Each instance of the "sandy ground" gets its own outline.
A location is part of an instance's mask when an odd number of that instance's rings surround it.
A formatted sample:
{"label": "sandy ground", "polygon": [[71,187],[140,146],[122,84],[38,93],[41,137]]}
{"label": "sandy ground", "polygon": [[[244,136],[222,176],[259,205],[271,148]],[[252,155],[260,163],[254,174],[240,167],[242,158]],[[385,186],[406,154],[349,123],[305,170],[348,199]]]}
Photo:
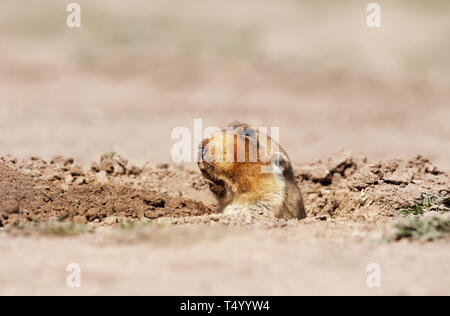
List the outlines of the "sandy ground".
{"label": "sandy ground", "polygon": [[343,148],[375,158],[407,158],[418,153],[431,158],[442,168],[450,169],[449,137],[449,104],[450,67],[447,56],[450,52],[450,42],[444,35],[450,26],[448,6],[444,0],[431,6],[398,2],[394,4],[383,3],[385,15],[383,28],[375,30],[367,28],[365,7],[356,0],[340,5],[325,2],[309,5],[301,1],[287,0],[274,5],[272,1],[208,1],[200,1],[181,11],[176,1],[158,1],[143,5],[140,1],[111,6],[108,1],[80,1],[84,14],[82,29],[68,29],[62,22],[66,14],[61,2],[45,0],[37,8],[22,1],[2,5],[2,23],[0,41],[0,151],[22,157],[35,154],[49,158],[60,153],[88,163],[110,148],[115,148],[133,161],[170,161],[171,132],[177,126],[186,126],[192,130],[194,118],[203,118],[203,126],[223,126],[234,120],[248,121],[257,126],[279,126],[281,142],[294,162],[303,162],[324,157]]}
{"label": "sandy ground", "polygon": [[[320,295],[446,295],[450,293],[448,274],[449,268],[448,238],[427,242],[412,241],[386,242],[393,232],[393,225],[403,219],[397,207],[405,207],[420,200],[422,193],[450,191],[449,177],[421,157],[407,161],[397,160],[381,163],[362,160],[338,152],[325,162],[335,173],[330,181],[320,162],[296,165],[295,173],[303,192],[308,218],[304,220],[279,220],[253,215],[217,215],[217,205],[199,171],[182,165],[148,166],[143,169],[120,168],[118,163],[111,168],[106,158],[89,170],[58,156],[50,162],[34,159],[19,161],[13,158],[0,158],[0,193],[3,197],[0,203],[0,279],[0,294],[91,295]],[[55,218],[86,225],[96,230],[77,237],[54,237],[58,233],[31,227],[33,221],[54,223]],[[81,268],[81,288],[69,288],[65,280],[71,274],[64,269],[74,262]],[[369,287],[366,281],[373,271],[366,268],[375,263],[380,269],[380,287]],[[133,166],[122,158],[116,158],[126,166]],[[137,220],[137,224],[127,224]]]}
{"label": "sandy ground", "polygon": [[[308,206],[309,223],[290,223],[285,227],[213,227],[199,223],[165,227],[134,237],[117,237],[110,228],[91,234],[65,238],[0,234],[0,294],[225,294],[229,295],[366,294],[450,294],[448,241],[380,243],[380,238],[398,217],[393,216],[395,204],[416,201],[421,193],[450,188],[446,172],[450,171],[450,72],[449,53],[450,8],[447,1],[379,1],[383,9],[382,29],[372,30],[365,26],[365,3],[356,0],[338,4],[327,1],[312,3],[294,0],[197,1],[181,9],[177,0],[143,2],[134,0],[121,4],[104,0],[78,1],[82,8],[82,29],[70,29],[65,26],[66,7],[58,0],[45,0],[34,6],[23,0],[0,4],[0,157],[10,154],[20,159],[38,155],[50,161],[56,154],[72,157],[88,171],[90,162],[112,148],[140,168],[147,162],[153,169],[141,183],[128,174],[120,182],[128,181],[145,192],[155,189],[176,208],[175,196],[182,191],[181,202],[192,201],[214,209],[216,203],[190,164],[180,169],[159,170],[157,163],[171,163],[171,131],[180,125],[192,129],[195,118],[203,118],[203,126],[223,126],[236,119],[258,126],[279,126],[281,143],[294,162]],[[354,152],[354,157],[366,156],[372,164],[379,160],[387,171],[376,179],[381,186],[368,187],[376,202],[368,206],[356,201],[361,180],[345,176],[345,181],[331,184],[331,190],[313,182],[301,166],[325,164],[329,156],[343,148]],[[57,200],[48,213],[35,214],[48,218],[57,207],[71,205],[70,216],[89,221],[112,210],[94,205],[97,211],[91,213],[71,199]],[[72,290],[66,286],[67,263],[80,263],[82,271],[82,288]],[[438,171],[420,175],[407,162],[417,155],[427,156]],[[382,288],[367,288],[367,265],[371,262],[381,265]],[[46,177],[36,168],[20,167],[22,173],[33,178],[29,184]],[[122,217],[150,216],[124,207]],[[67,171],[58,170],[65,178],[54,180],[54,188],[64,184]],[[393,174],[397,166],[389,161],[399,157],[401,174]],[[321,222],[313,217],[326,214],[335,221]],[[195,213],[190,202],[178,214]],[[367,175],[357,167],[355,175]],[[14,215],[4,223],[14,223]],[[22,219],[32,215],[20,213]]]}
{"label": "sandy ground", "polygon": [[[180,232],[172,230],[165,232],[167,238],[158,237],[155,242],[150,234],[146,240],[138,242],[114,243],[109,236],[86,236],[61,240],[52,238],[7,238],[0,236],[0,249],[3,258],[9,259],[0,261],[0,294],[63,295],[100,295],[104,294],[137,295],[450,295],[449,261],[448,243],[439,242],[430,244],[404,243],[389,245],[376,242],[362,241],[353,235],[368,238],[365,228],[347,224],[330,225],[325,222],[311,225],[301,225],[295,229],[270,231],[229,231],[220,229],[216,232],[205,233],[205,227],[193,227]],[[78,263],[81,267],[81,288],[68,288],[66,281],[70,273],[65,270],[69,263]],[[370,273],[366,269],[370,263],[380,264],[381,288],[369,288],[366,282]],[[187,241],[188,236],[201,234]]]}

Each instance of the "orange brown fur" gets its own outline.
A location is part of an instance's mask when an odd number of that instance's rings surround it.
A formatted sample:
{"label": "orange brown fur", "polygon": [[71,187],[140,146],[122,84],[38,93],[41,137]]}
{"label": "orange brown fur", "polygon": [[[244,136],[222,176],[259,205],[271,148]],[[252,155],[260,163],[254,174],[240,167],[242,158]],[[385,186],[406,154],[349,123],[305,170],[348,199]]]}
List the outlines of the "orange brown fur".
{"label": "orange brown fur", "polygon": [[[277,146],[273,146],[272,140],[266,135],[260,133],[246,124],[236,122],[231,124],[225,129],[202,141],[200,148],[200,158],[199,167],[203,175],[209,183],[211,191],[215,194],[218,199],[221,210],[225,213],[242,212],[255,212],[286,219],[295,218],[300,219],[306,217],[301,194],[294,176],[291,164],[284,150]],[[275,160],[279,164],[274,164]],[[266,168],[264,173],[262,168]]]}

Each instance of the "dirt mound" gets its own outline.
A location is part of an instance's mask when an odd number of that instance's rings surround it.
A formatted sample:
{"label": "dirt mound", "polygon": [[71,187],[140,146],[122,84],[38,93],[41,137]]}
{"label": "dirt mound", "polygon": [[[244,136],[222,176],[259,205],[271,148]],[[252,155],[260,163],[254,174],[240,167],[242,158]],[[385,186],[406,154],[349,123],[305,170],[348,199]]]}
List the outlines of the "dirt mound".
{"label": "dirt mound", "polygon": [[[36,157],[20,162],[13,158],[5,157],[0,159],[0,190],[1,201],[0,206],[0,226],[16,225],[22,222],[37,221],[45,221],[55,217],[59,220],[71,220],[78,223],[99,222],[109,218],[106,222],[112,223],[121,217],[131,219],[145,218],[152,219],[165,216],[170,217],[180,217],[210,214],[214,211],[201,202],[186,198],[178,194],[171,194],[167,192],[158,192],[154,186],[144,184],[138,181],[133,181],[132,177],[141,172],[139,168],[128,168],[126,163],[121,166],[123,160],[118,161],[102,157],[100,168],[93,168],[89,171],[85,171],[82,167],[73,163],[73,159],[65,159],[58,156],[49,163]],[[121,174],[126,178],[119,177]],[[103,168],[108,168],[107,172]]]}
{"label": "dirt mound", "polygon": [[[0,158],[0,226],[13,225],[29,221],[46,221],[52,217],[82,223],[91,222],[113,224],[122,219],[154,219],[162,217],[176,218],[205,215],[216,213],[215,201],[197,167],[171,164],[137,167],[115,153],[103,155],[99,162],[93,162],[88,169],[76,164],[73,159],[57,156],[49,162],[36,157],[21,161],[11,157]],[[295,165],[295,172],[305,198],[305,204],[309,218],[345,218],[355,220],[370,220],[401,215],[399,210],[420,201],[424,194],[446,196],[450,190],[450,183],[448,175],[438,170],[428,159],[418,156],[408,160],[392,160],[384,162],[371,162],[363,157],[357,157],[349,152],[343,151],[330,156],[327,160]],[[186,222],[204,222],[239,223],[253,225],[257,222],[268,227],[281,224],[276,221],[266,222],[256,218],[245,216],[236,219],[216,215],[182,220]],[[180,221],[174,220],[175,225]]]}
{"label": "dirt mound", "polygon": [[200,202],[173,196],[163,193],[159,193],[150,189],[140,188],[135,187],[129,184],[111,183],[88,183],[88,184],[77,186],[72,186],[66,191],[54,186],[47,189],[46,195],[47,201],[42,208],[43,214],[52,214],[63,218],[70,217],[75,221],[83,223],[98,220],[100,221],[109,216],[126,217],[132,219],[146,218],[153,219],[164,216],[175,217],[191,216],[212,213],[212,210],[206,207]]}
{"label": "dirt mound", "polygon": [[325,215],[333,217],[342,217],[365,220],[386,216],[390,217],[399,215],[398,210],[418,202],[424,194],[439,194],[447,195],[450,190],[450,181],[448,175],[434,167],[429,160],[421,156],[417,156],[409,160],[392,160],[384,162],[369,162],[365,157],[356,157],[349,152],[342,151],[333,155],[325,162],[317,161],[310,164],[296,166],[296,175],[300,182],[305,198],[305,203],[310,216]]}

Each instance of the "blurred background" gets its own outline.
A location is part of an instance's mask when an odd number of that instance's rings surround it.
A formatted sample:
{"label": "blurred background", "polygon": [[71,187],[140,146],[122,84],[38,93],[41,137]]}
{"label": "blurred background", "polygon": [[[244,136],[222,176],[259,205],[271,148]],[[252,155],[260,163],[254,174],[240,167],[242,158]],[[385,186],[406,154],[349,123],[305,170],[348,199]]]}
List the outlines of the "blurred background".
{"label": "blurred background", "polygon": [[66,6],[71,1],[51,0],[30,1],[20,0],[10,1],[0,0],[0,154],[8,153],[21,157],[37,155],[47,158],[59,154],[71,156],[83,162],[89,162],[111,148],[137,162],[156,162],[171,161],[170,150],[175,141],[171,139],[171,130],[179,125],[193,129],[194,118],[203,118],[203,126],[224,126],[233,120],[247,121],[257,126],[280,126],[280,141],[295,163],[326,157],[331,153],[344,148],[373,159],[404,158],[418,153],[432,158],[440,168],[450,171],[450,0],[412,0],[380,1],[382,28],[368,29],[366,6],[371,1],[233,0],[177,0],[129,1],[81,0],[81,28],[66,27]]}

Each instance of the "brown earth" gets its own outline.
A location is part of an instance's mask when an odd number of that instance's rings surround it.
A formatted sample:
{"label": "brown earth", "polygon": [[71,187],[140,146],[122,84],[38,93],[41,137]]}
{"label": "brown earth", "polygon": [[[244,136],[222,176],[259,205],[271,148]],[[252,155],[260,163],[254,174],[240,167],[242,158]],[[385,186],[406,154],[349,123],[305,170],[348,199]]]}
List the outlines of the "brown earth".
{"label": "brown earth", "polygon": [[[68,219],[77,223],[100,222],[109,216],[121,217],[131,219],[146,218],[153,219],[164,216],[177,217],[209,214],[213,212],[211,208],[205,207],[202,202],[184,198],[180,196],[156,191],[154,186],[142,186],[134,174],[133,181],[126,181],[128,170],[121,169],[124,177],[114,179],[120,174],[112,171],[120,165],[111,160],[100,164],[99,172],[84,172],[82,166],[74,165],[72,159],[54,159],[51,163],[35,158],[24,164],[19,164],[28,171],[27,175],[20,172],[20,168],[16,163],[11,164],[18,169],[14,170],[4,164],[0,164],[0,194],[2,198],[0,205],[0,226],[17,225],[22,222],[43,222],[55,217],[61,220]],[[149,176],[155,173],[157,177],[163,177],[165,172],[149,171]],[[132,173],[142,173],[135,168]],[[110,162],[111,171],[105,172],[109,166]],[[2,159],[11,162],[16,159]]]}
{"label": "brown earth", "polygon": [[[0,157],[0,195],[3,197],[0,204],[0,226],[15,225],[26,222],[45,222],[52,218],[73,221],[77,223],[113,223],[129,219],[156,219],[162,217],[180,217],[206,215],[217,213],[216,206],[206,183],[198,170],[169,164],[139,168],[117,154],[111,154],[110,157],[102,157],[99,163],[92,162],[89,169],[74,163],[73,159],[58,156],[49,162],[36,157],[19,162],[15,157]],[[386,217],[394,217],[399,215],[398,209],[407,207],[420,200],[424,193],[439,194],[450,192],[450,182],[447,174],[437,169],[428,159],[418,156],[406,161],[394,160],[383,162],[373,162],[365,158],[358,158],[348,152],[342,151],[330,156],[325,162],[319,161],[295,166],[295,172],[303,192],[308,217],[326,217],[364,221],[371,221]]]}
{"label": "brown earth", "polygon": [[[216,202],[196,166],[169,164],[135,166],[118,155],[103,157],[86,168],[76,164],[73,159],[59,156],[48,162],[38,157],[21,160],[8,156],[0,157],[0,222],[7,233],[0,232],[0,295],[30,294],[35,295],[304,295],[328,294],[337,295],[445,295],[450,293],[448,275],[449,267],[448,239],[437,240],[431,243],[405,241],[394,244],[380,242],[392,232],[392,225],[402,218],[397,208],[420,201],[422,193],[445,193],[450,191],[450,182],[447,174],[437,169],[428,159],[418,156],[405,160],[373,161],[341,151],[324,160],[295,165],[295,171],[304,195],[309,218],[301,221],[268,219],[258,214],[221,215],[216,213]],[[96,231],[71,237],[57,237],[47,231],[23,230],[29,222],[53,223],[64,222],[86,223]],[[81,266],[82,288],[69,288],[66,283],[68,263],[77,263]],[[380,265],[382,279],[381,288],[368,288],[366,280],[370,272],[367,267],[373,263]]]}

